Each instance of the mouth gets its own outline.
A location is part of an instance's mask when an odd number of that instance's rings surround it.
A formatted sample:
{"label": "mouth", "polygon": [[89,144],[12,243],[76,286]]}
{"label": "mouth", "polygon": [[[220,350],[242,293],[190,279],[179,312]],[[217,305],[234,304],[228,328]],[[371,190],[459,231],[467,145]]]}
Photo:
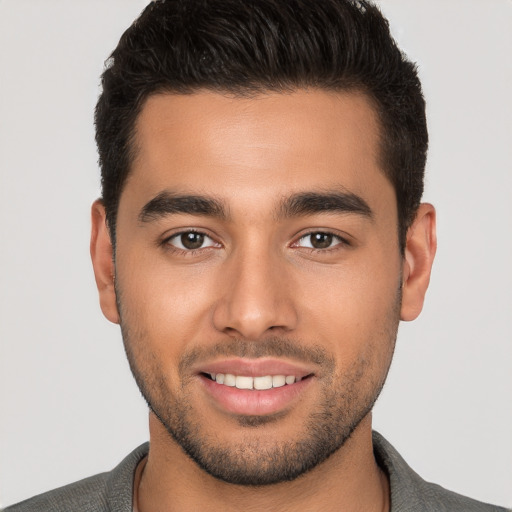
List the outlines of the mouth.
{"label": "mouth", "polygon": [[246,415],[255,416],[270,415],[290,410],[302,399],[315,380],[315,374],[310,369],[276,360],[239,360],[208,364],[208,368],[202,368],[198,373],[199,380],[206,394],[207,400],[214,408],[228,414],[242,416]]}

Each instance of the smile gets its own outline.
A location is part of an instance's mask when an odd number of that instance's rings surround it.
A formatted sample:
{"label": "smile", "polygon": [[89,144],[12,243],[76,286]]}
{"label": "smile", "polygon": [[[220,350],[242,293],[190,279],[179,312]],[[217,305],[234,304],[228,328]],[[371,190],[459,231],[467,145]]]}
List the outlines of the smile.
{"label": "smile", "polygon": [[270,415],[293,409],[295,405],[315,388],[316,374],[314,365],[288,361],[277,358],[229,358],[221,360],[203,362],[191,370],[199,377],[198,381],[205,394],[206,402],[221,412],[241,416]]}
{"label": "smile", "polygon": [[228,373],[210,373],[208,375],[212,380],[221,385],[246,390],[268,390],[272,388],[278,388],[287,385],[291,385],[302,380],[302,377],[297,377],[293,375],[274,375],[256,376],[236,375]]}

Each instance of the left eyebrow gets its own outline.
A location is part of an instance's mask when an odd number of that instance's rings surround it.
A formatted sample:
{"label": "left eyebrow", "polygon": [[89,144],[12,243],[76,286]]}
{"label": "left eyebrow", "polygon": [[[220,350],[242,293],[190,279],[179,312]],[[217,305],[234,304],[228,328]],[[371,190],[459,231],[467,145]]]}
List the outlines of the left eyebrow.
{"label": "left eyebrow", "polygon": [[307,192],[297,194],[283,200],[279,206],[277,212],[278,218],[285,218],[302,216],[314,214],[335,212],[355,214],[371,219],[373,218],[373,213],[367,202],[358,195],[348,192]]}
{"label": "left eyebrow", "polygon": [[190,215],[215,217],[223,219],[227,218],[227,212],[222,202],[214,198],[198,195],[178,194],[167,191],[163,191],[143,206],[138,216],[139,221],[145,223],[157,220],[168,215],[179,214],[186,214]]}

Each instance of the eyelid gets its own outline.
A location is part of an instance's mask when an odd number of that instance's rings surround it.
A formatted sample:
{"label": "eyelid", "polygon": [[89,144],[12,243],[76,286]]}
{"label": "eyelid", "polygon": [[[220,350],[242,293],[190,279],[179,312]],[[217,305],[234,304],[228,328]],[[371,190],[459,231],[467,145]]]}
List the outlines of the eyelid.
{"label": "eyelid", "polygon": [[[213,247],[219,247],[222,245],[217,241],[215,237],[208,233],[204,230],[196,228],[179,228],[178,230],[164,236],[159,244],[165,247],[169,250],[190,254],[199,251]],[[192,233],[202,235],[209,240],[213,243],[196,249],[189,249],[185,247],[178,247],[170,242],[174,239],[178,239],[183,235],[188,233]]]}
{"label": "eyelid", "polygon": [[[290,247],[301,247],[305,249],[322,252],[326,252],[331,250],[335,250],[339,246],[351,246],[352,244],[349,237],[346,235],[344,236],[338,232],[330,229],[313,229],[301,234],[295,238]],[[327,248],[321,249],[299,245],[300,241],[315,234],[322,234],[329,235],[338,240],[339,242]]]}

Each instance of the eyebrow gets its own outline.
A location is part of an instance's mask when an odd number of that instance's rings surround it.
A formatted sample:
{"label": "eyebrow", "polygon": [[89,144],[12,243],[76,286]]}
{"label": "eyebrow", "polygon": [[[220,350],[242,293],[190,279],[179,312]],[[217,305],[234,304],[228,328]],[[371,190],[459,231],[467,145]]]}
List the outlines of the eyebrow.
{"label": "eyebrow", "polygon": [[371,219],[373,218],[373,213],[367,202],[362,198],[354,193],[346,192],[330,192],[309,192],[297,194],[283,200],[278,209],[278,217],[286,218],[302,216],[314,214],[335,212],[356,214]]}
{"label": "eyebrow", "polygon": [[144,223],[154,221],[171,214],[187,214],[199,216],[208,216],[223,219],[227,219],[227,212],[222,202],[214,198],[197,195],[178,194],[167,191],[163,191],[143,206],[138,217],[140,222]]}
{"label": "eyebrow", "polygon": [[[373,213],[367,202],[358,195],[348,192],[306,192],[293,195],[281,201],[277,208],[277,218],[284,218],[297,217],[321,213],[335,212],[357,214],[372,219]],[[139,221],[145,223],[157,220],[167,215],[180,214],[214,217],[225,220],[229,217],[224,205],[220,200],[210,197],[199,195],[176,194],[169,191],[163,191],[144,205],[139,214]]]}

